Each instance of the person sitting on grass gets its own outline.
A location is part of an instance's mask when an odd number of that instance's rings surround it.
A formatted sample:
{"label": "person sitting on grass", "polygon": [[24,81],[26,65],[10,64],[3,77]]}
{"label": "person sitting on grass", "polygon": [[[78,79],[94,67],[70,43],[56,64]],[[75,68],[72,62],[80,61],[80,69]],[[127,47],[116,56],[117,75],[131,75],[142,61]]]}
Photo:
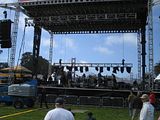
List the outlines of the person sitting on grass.
{"label": "person sitting on grass", "polygon": [[93,117],[93,113],[91,112],[90,112],[87,114],[88,116],[87,120],[95,120],[97,119]]}

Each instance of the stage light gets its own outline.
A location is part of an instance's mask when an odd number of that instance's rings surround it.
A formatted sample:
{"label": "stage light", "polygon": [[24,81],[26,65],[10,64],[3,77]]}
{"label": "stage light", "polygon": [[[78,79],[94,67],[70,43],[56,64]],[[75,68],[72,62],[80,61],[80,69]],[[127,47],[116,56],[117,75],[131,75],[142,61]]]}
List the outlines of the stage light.
{"label": "stage light", "polygon": [[116,70],[119,71],[119,67],[115,67]]}
{"label": "stage light", "polygon": [[74,68],[75,71],[78,71],[78,67],[76,65]]}
{"label": "stage light", "polygon": [[66,68],[70,71],[72,71],[72,67],[70,66],[66,66]]}
{"label": "stage light", "polygon": [[110,67],[107,67],[107,71],[110,71]]}
{"label": "stage light", "polygon": [[126,67],[126,71],[129,73],[131,73],[131,67]]}
{"label": "stage light", "polygon": [[95,70],[98,71],[98,67],[95,67]]}
{"label": "stage light", "polygon": [[103,72],[103,67],[100,67],[100,72]]}
{"label": "stage light", "polygon": [[124,64],[125,60],[123,58],[122,60],[122,64],[124,67]]}
{"label": "stage light", "polygon": [[122,74],[124,71],[124,67],[121,67],[120,70]]}
{"label": "stage light", "polygon": [[117,74],[116,67],[113,67],[113,71],[112,72],[116,74]]}
{"label": "stage light", "polygon": [[83,67],[81,65],[80,69],[80,72],[83,73]]}
{"label": "stage light", "polygon": [[61,67],[62,61],[62,59],[59,59],[59,63]]}
{"label": "stage light", "polygon": [[90,70],[89,69],[86,65],[85,70],[86,72]]}

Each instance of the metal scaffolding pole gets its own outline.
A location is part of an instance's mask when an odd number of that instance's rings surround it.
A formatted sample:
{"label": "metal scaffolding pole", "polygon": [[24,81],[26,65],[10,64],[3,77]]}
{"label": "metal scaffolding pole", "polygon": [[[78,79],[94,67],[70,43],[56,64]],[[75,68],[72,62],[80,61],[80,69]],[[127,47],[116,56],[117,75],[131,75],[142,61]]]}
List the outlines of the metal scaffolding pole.
{"label": "metal scaffolding pole", "polygon": [[152,8],[153,0],[149,0],[148,3],[148,57],[149,61],[148,59],[149,64],[148,69],[150,74],[149,77],[150,75],[149,80],[149,85],[152,90],[154,86],[153,82],[154,72],[154,63],[153,56],[154,58],[153,53],[153,17]]}
{"label": "metal scaffolding pole", "polygon": [[38,61],[40,48],[41,36],[42,28],[35,24],[34,29],[34,34],[33,49],[33,67],[34,71],[33,69],[33,74],[36,78],[37,77],[37,73]]}
{"label": "metal scaffolding pole", "polygon": [[[144,84],[145,82],[145,76],[146,62],[146,45],[145,32],[145,27],[141,29],[141,38],[142,42],[141,40],[142,51],[142,55],[141,53],[142,59],[142,80]],[[143,85],[143,87],[144,87],[144,86]]]}
{"label": "metal scaffolding pole", "polygon": [[48,78],[52,73],[51,74],[52,70],[52,64],[53,50],[53,33],[51,31],[50,35],[51,35],[50,39],[50,43],[49,54],[49,60],[48,73]]}
{"label": "metal scaffolding pole", "polygon": [[15,11],[14,21],[12,33],[12,47],[10,53],[10,62],[9,66],[12,67],[15,65],[15,61],[16,49],[17,40],[18,30],[18,24],[19,22],[20,10],[18,6],[17,9]]}
{"label": "metal scaffolding pole", "polygon": [[141,30],[139,30],[137,34],[137,49],[138,57],[137,55],[138,59],[138,80],[141,80],[142,75],[141,64],[142,60],[141,62],[141,48],[142,50],[141,45]]}
{"label": "metal scaffolding pole", "polygon": [[9,72],[11,75],[9,78],[10,84],[13,83],[13,79],[10,77],[13,76],[14,72],[13,74],[13,69],[15,65],[15,61],[16,49],[17,40],[18,30],[19,19],[20,15],[20,10],[18,5],[15,10],[14,22],[12,32],[11,39],[12,37],[11,43],[12,41],[12,46],[10,52],[10,60],[8,61],[9,63],[9,65],[12,69],[9,70]]}

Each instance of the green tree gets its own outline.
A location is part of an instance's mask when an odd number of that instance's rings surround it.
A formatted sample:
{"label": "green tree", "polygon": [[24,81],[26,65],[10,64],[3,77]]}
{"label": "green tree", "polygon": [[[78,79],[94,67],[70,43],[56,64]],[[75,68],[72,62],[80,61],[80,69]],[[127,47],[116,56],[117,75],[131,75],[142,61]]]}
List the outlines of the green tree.
{"label": "green tree", "polygon": [[33,72],[33,56],[31,52],[27,52],[23,54],[22,53],[21,65],[27,68]]}
{"label": "green tree", "polygon": [[[22,55],[21,65],[27,68],[33,72],[34,68],[33,61],[33,54],[30,52],[26,52],[23,54]],[[41,56],[39,56],[38,60],[38,64],[36,69],[38,74],[47,75],[48,73],[48,67],[49,63],[48,60],[47,60]]]}

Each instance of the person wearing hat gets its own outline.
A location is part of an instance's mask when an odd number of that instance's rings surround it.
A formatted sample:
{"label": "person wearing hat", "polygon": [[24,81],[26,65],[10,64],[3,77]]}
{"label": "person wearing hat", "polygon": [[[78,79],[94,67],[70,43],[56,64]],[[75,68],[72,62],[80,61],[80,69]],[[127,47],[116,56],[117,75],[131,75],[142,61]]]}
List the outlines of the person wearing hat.
{"label": "person wearing hat", "polygon": [[73,114],[69,111],[63,108],[64,106],[64,102],[63,98],[58,97],[57,99],[56,97],[55,104],[55,109],[50,110],[46,115],[44,119],[45,120],[75,120]]}
{"label": "person wearing hat", "polygon": [[154,108],[149,101],[149,96],[146,94],[144,94],[140,97],[143,103],[143,104],[140,114],[140,120],[154,120]]}

